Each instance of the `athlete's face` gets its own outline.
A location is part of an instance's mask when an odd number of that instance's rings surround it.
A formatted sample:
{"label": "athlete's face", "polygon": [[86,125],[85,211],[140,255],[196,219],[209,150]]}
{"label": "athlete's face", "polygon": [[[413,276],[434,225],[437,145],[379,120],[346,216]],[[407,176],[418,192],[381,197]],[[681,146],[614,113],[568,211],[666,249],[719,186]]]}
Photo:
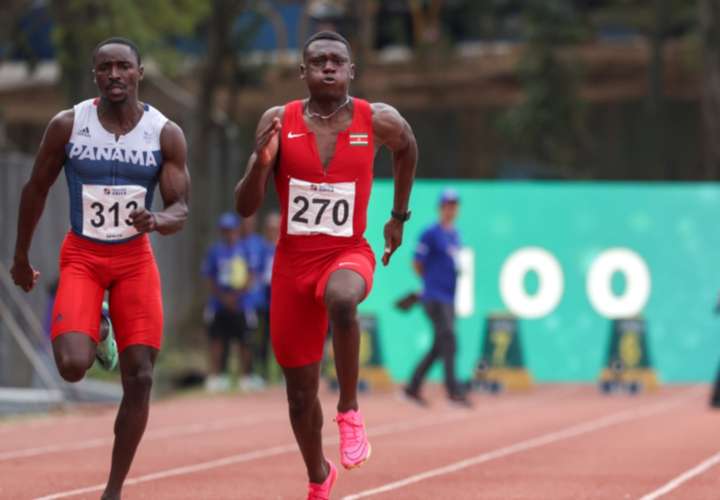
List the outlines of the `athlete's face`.
{"label": "athlete's face", "polygon": [[321,39],[312,42],[305,51],[303,57],[303,63],[300,68],[301,72],[301,78],[305,80],[311,96],[320,98],[341,99],[347,94],[350,81],[354,78],[355,66],[351,61],[348,49],[344,43],[334,40]]}
{"label": "athlete's face", "polygon": [[101,47],[95,55],[93,72],[95,78],[95,82],[102,97],[112,102],[124,102],[129,96],[137,94],[138,84],[143,76],[144,68],[138,65],[138,60],[134,52],[129,46],[122,44],[108,44]]}

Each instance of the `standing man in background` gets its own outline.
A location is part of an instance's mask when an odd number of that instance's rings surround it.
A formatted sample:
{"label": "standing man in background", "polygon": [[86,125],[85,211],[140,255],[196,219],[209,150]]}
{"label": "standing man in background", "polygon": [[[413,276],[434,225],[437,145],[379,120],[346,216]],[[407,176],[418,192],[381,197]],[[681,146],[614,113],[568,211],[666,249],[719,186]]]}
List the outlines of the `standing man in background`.
{"label": "standing man in background", "polygon": [[714,408],[720,408],[720,369],[716,376],[712,390],[711,395],[710,402],[710,406]]}
{"label": "standing man in background", "polygon": [[[120,500],[122,487],[147,424],[154,365],[161,345],[163,317],[160,277],[147,233],[173,234],[181,229],[188,215],[189,176],[186,164],[186,142],[182,130],[156,109],[138,100],[138,88],[144,72],[139,51],[132,41],[122,38],[111,38],[99,43],[92,54],[93,73],[100,97],[87,100],[57,114],[49,123],[36,156],[31,177],[23,188],[19,211],[14,261],[11,271],[14,283],[29,293],[40,275],[29,263],[29,253],[34,231],[43,211],[49,190],[64,167],[69,189],[71,228],[64,240],[60,255],[60,275],[53,313],[51,331],[53,351],[59,373],[68,382],[81,380],[100,353],[102,365],[111,366],[110,351],[104,348],[100,328],[103,297],[109,290],[109,307],[118,346],[123,396],[114,426],[115,437],[109,478],[102,496],[103,500]],[[155,185],[159,185],[164,207],[161,211],[151,211]]]}
{"label": "standing man in background", "polygon": [[382,260],[385,266],[402,241],[404,222],[409,219],[408,203],[416,166],[417,148],[414,134],[405,119],[391,106],[351,97],[348,89],[355,72],[349,42],[336,32],[319,32],[309,38],[303,47],[300,77],[307,86],[309,97],[267,109],[257,125],[255,149],[235,190],[236,208],[244,217],[253,214],[263,202],[270,176],[274,177],[281,208],[281,234],[276,251],[272,278],[271,329],[273,350],[285,376],[291,424],[305,464],[309,480],[307,500],[327,500],[337,476],[336,467],[325,458],[322,445],[322,411],[318,395],[321,362],[328,325],[332,327],[336,369],[340,388],[335,421],[339,427],[341,464],[348,469],[359,467],[370,457],[371,450],[357,398],[360,336],[356,307],[371,291],[375,256],[364,237],[375,155],[381,145],[392,151],[395,187],[393,204],[384,230],[385,244]]}
{"label": "standing man in background", "polygon": [[250,362],[250,353],[247,343],[247,327],[244,309],[245,305],[245,294],[251,279],[248,268],[247,255],[241,240],[241,220],[235,213],[223,213],[218,220],[218,228],[220,232],[220,239],[209,248],[203,264],[202,273],[206,278],[210,292],[210,298],[207,308],[209,347],[209,371],[205,385],[209,392],[225,391],[231,387],[228,375],[228,359],[234,343],[237,343],[240,373]]}
{"label": "standing man in background", "polygon": [[423,381],[429,369],[436,360],[442,359],[444,366],[444,376],[447,395],[450,401],[469,406],[469,401],[463,391],[458,386],[455,374],[456,337],[455,332],[455,297],[458,269],[458,255],[461,245],[455,222],[458,213],[459,197],[454,189],[445,189],[439,198],[439,221],[429,227],[422,233],[414,255],[413,266],[418,275],[423,279],[423,289],[421,298],[425,311],[433,326],[434,334],[434,342],[432,348],[418,364],[404,392],[407,397],[424,406],[428,404],[420,392]]}

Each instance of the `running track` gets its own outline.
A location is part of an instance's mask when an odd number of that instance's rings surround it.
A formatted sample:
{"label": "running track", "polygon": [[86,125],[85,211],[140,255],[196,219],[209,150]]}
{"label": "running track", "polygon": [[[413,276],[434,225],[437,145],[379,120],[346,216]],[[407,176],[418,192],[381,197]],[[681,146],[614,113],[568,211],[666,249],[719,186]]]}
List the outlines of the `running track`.
{"label": "running track", "polygon": [[[474,410],[447,406],[437,388],[430,388],[433,407],[423,410],[390,394],[363,395],[361,400],[373,446],[373,458],[362,468],[348,472],[341,469],[333,499],[550,499],[672,499],[720,499],[720,412],[712,412],[707,406],[707,386],[666,387],[657,393],[637,396],[602,396],[591,386],[539,386],[529,394],[496,396],[476,395]],[[306,486],[303,466],[289,427],[282,388],[255,395],[187,396],[153,403],[149,425],[124,490],[124,499],[304,499]],[[114,407],[0,422],[0,499],[98,499],[109,467]],[[337,463],[337,430],[332,420],[335,397],[330,393],[321,394],[325,416],[326,455]]]}

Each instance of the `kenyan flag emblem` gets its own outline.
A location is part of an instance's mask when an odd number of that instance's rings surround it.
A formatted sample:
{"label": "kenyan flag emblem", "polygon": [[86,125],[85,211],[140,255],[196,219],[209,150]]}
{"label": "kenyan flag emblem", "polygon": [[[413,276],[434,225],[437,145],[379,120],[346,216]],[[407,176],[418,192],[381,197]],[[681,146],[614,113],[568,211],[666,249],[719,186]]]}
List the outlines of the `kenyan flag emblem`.
{"label": "kenyan flag emblem", "polygon": [[368,133],[350,133],[349,138],[349,144],[352,146],[368,146]]}

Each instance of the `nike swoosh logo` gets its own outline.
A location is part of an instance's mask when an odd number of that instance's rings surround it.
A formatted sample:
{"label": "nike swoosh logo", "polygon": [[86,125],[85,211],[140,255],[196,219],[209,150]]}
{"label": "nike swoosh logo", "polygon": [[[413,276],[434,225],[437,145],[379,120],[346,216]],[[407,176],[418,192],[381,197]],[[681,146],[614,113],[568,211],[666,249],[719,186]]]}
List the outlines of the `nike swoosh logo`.
{"label": "nike swoosh logo", "polygon": [[347,458],[354,462],[358,461],[359,459],[364,458],[367,453],[367,440],[366,442],[361,443],[359,447],[351,451],[345,451],[344,453]]}
{"label": "nike swoosh logo", "polygon": [[288,132],[288,136],[287,134],[288,139],[291,139],[304,136],[305,135],[307,134],[303,133],[296,133]]}

